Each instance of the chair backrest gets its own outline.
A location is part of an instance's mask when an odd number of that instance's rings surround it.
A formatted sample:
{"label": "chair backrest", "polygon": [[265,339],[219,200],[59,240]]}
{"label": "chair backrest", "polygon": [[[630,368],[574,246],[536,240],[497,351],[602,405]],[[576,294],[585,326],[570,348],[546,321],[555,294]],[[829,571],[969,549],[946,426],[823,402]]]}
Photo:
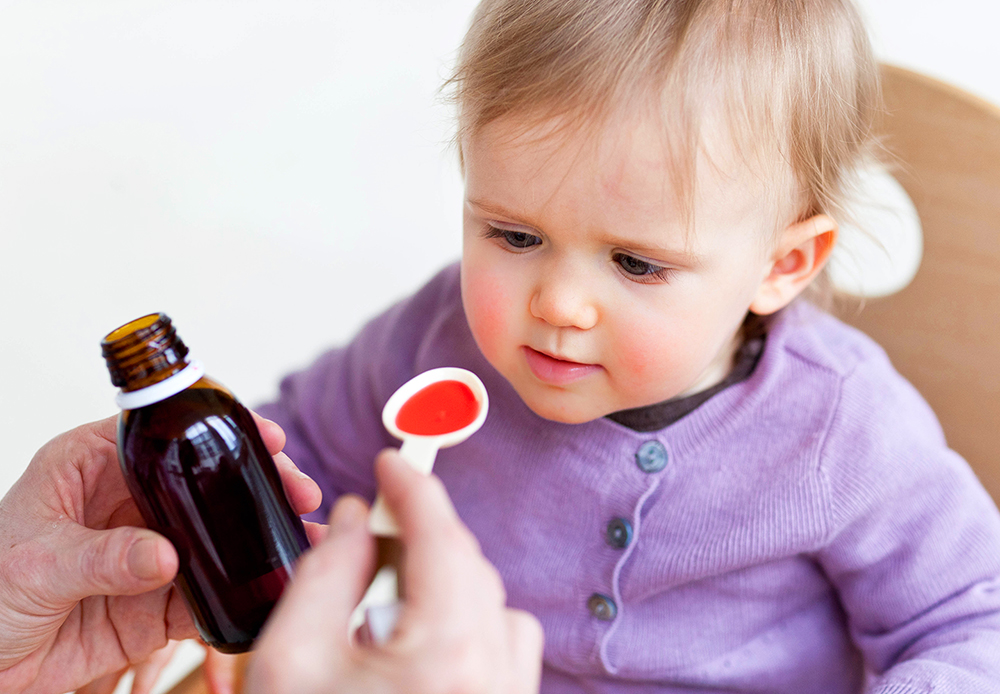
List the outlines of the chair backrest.
{"label": "chair backrest", "polygon": [[1000,109],[954,87],[902,68],[883,66],[882,77],[887,113],[879,130],[887,148],[898,161],[892,172],[908,193],[919,214],[924,232],[924,257],[912,284],[890,297],[868,300],[860,311],[844,311],[841,317],[869,334],[885,348],[897,369],[916,386],[938,415],[950,445],[967,459],[996,501],[1000,501]]}

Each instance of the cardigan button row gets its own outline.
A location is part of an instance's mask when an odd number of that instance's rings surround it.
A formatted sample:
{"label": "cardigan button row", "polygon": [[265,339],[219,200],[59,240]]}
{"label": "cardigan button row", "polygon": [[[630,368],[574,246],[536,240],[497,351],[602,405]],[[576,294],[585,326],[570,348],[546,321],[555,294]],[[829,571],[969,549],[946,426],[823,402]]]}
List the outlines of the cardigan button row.
{"label": "cardigan button row", "polygon": [[[664,445],[657,440],[649,440],[640,446],[635,455],[635,459],[638,466],[644,473],[654,473],[664,469],[668,461],[668,454]],[[606,541],[612,548],[623,549],[629,546],[633,533],[632,526],[626,518],[615,518],[610,521],[606,529]]]}
{"label": "cardigan button row", "polygon": [[[668,454],[665,446],[658,441],[652,440],[643,443],[636,452],[635,457],[637,466],[644,472],[649,474],[661,471],[666,467],[668,460]],[[633,537],[633,529],[631,524],[626,518],[614,518],[607,525],[605,537],[607,544],[616,549],[623,549],[628,547]],[[601,621],[613,621],[617,615],[617,606],[612,598],[599,593],[594,593],[588,598],[587,607],[592,616]]]}

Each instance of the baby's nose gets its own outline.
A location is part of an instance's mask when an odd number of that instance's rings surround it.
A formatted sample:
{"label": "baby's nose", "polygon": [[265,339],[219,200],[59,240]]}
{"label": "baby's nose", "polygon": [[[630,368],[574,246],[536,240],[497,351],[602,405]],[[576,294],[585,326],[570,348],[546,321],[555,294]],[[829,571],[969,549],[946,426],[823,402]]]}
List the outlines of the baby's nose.
{"label": "baby's nose", "polygon": [[549,276],[541,280],[537,289],[532,295],[530,303],[530,311],[532,315],[556,327],[572,327],[584,330],[588,330],[596,326],[599,317],[597,307],[585,285],[583,278]]}

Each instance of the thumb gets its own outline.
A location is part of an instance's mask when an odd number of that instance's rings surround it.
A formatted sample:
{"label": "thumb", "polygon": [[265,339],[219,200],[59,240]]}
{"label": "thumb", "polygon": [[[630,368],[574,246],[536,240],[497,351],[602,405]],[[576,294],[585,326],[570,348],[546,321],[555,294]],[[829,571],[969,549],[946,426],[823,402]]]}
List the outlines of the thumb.
{"label": "thumb", "polygon": [[136,595],[159,588],[173,579],[178,569],[178,558],[175,549],[167,539],[148,529],[127,526],[108,530],[93,530],[81,527],[76,532],[63,534],[61,545],[52,552],[53,569],[45,580],[52,601],[74,602],[93,595]]}

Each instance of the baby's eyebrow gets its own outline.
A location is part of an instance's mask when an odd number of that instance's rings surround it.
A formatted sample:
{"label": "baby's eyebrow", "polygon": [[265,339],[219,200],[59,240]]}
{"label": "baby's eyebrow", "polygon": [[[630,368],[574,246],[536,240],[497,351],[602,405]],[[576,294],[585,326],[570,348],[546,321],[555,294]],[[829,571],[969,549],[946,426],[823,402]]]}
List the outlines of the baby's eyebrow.
{"label": "baby's eyebrow", "polygon": [[638,253],[649,254],[656,257],[684,267],[697,267],[702,264],[701,257],[686,248],[673,248],[662,246],[649,245],[644,242],[633,239],[609,235],[604,237],[604,241],[609,244]]}
{"label": "baby's eyebrow", "polygon": [[467,203],[488,213],[515,219],[521,219],[521,216],[498,205],[486,201],[473,199],[468,199]]}

